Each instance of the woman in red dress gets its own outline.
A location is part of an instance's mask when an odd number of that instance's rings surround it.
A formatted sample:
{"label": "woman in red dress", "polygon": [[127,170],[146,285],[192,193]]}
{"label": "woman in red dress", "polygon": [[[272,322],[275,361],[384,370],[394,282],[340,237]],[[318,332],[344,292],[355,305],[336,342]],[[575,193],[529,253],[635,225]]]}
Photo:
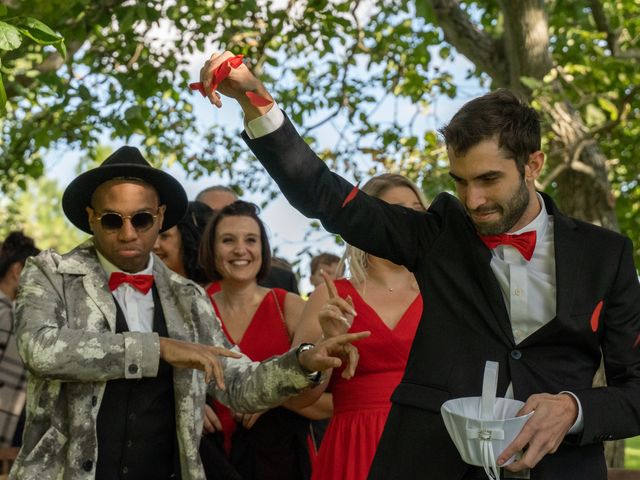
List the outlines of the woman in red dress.
{"label": "woman in red dress", "polygon": [[[278,288],[270,289],[258,285],[258,281],[266,275],[270,264],[271,252],[264,225],[258,216],[258,208],[251,203],[238,201],[222,209],[207,226],[202,239],[200,253],[201,262],[210,280],[219,283],[221,289],[209,296],[229,340],[254,361],[261,361],[289,350],[305,302],[298,296]],[[235,478],[262,480],[301,480],[309,478],[311,469],[307,438],[309,427],[309,419],[283,407],[256,414],[238,414],[215,402],[213,411],[208,411],[205,420],[209,430],[221,432],[224,437],[224,452],[240,476]],[[317,412],[316,407],[312,406],[298,413]],[[203,462],[207,465],[208,460],[203,452]],[[221,478],[219,469],[213,478]]]}
{"label": "woman in red dress", "polygon": [[[390,396],[402,377],[411,345],[422,311],[422,300],[413,274],[405,268],[348,246],[345,255],[350,272],[350,279],[335,280],[336,298],[331,299],[329,290],[333,285],[322,285],[315,290],[304,309],[294,340],[294,344],[316,341],[322,333],[318,317],[341,319],[350,325],[350,331],[371,330],[371,336],[358,342],[359,362],[354,376],[348,380],[344,378],[341,369],[332,373],[330,381],[314,389],[316,394],[325,387],[333,394],[333,414],[314,466],[312,480],[358,480],[366,478],[391,405]],[[372,179],[363,186],[363,191],[386,202],[425,211],[427,206],[422,193],[413,183],[401,175],[384,174]]]}

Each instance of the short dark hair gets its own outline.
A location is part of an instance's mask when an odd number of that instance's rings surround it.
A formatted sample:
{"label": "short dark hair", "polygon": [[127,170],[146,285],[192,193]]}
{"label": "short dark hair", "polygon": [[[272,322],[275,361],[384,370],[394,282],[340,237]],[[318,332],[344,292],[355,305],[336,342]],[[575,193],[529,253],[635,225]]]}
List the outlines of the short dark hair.
{"label": "short dark hair", "polygon": [[188,207],[187,212],[180,222],[177,223],[176,226],[180,234],[182,246],[182,260],[185,271],[186,277],[203,286],[208,280],[207,275],[198,260],[200,242],[209,219],[213,216],[214,212],[209,206],[204,203],[197,201],[190,201]]}
{"label": "short dark hair", "polygon": [[40,251],[35,245],[34,240],[30,237],[26,236],[22,231],[15,231],[10,233],[2,243],[0,250],[0,279],[5,277],[10,267],[18,261],[23,267],[28,257],[39,255]]}
{"label": "short dark hair", "polygon": [[536,111],[514,93],[506,89],[499,89],[468,102],[454,115],[449,124],[438,130],[443,136],[447,147],[456,156],[465,154],[469,149],[486,140],[497,138],[499,147],[511,156],[515,161],[519,172],[524,176],[524,167],[528,163],[529,155],[541,149],[541,133],[540,120]]}
{"label": "short dark hair", "polygon": [[238,194],[235,190],[230,187],[222,185],[215,185],[206,188],[202,190],[198,193],[196,197],[196,201],[201,201],[204,195],[209,192],[221,192],[228,193],[232,195],[237,199],[238,198]]}
{"label": "short dark hair", "polygon": [[239,200],[226,206],[215,214],[208,223],[205,229],[200,246],[200,253],[199,257],[200,263],[209,281],[217,281],[222,280],[222,276],[217,270],[215,264],[215,241],[218,224],[224,217],[248,217],[254,219],[259,227],[261,239],[261,246],[262,264],[256,276],[257,281],[265,278],[269,271],[271,263],[271,249],[268,238],[265,225],[258,216],[260,211],[258,206],[252,203]]}
{"label": "short dark hair", "polygon": [[334,254],[328,253],[321,253],[311,258],[310,266],[310,271],[312,275],[315,273],[321,264],[327,265],[331,265],[335,263],[340,263],[340,257]]}

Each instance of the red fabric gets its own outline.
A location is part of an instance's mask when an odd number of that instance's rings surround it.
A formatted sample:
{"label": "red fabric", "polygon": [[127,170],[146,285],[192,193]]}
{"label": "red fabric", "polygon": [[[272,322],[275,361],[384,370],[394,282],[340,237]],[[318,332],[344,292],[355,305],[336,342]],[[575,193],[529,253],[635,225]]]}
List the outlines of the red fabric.
{"label": "red fabric", "polygon": [[402,378],[413,339],[422,313],[423,303],[420,294],[410,305],[394,329],[390,329],[370,306],[366,303],[347,279],[334,281],[340,297],[351,296],[357,313],[350,331],[371,330],[371,336],[357,343],[360,357],[355,377],[345,381],[341,376],[341,370],[336,369],[333,373],[328,390],[333,394],[334,413],[322,442],[311,480],[357,480],[366,479],[391,406],[390,398],[393,391]]}
{"label": "red fabric", "polygon": [[221,290],[221,285],[219,281],[217,281],[212,283],[206,288],[206,292],[210,298],[213,304],[213,298],[212,298],[214,294]]}
{"label": "red fabric", "polygon": [[147,294],[153,284],[153,275],[138,274],[136,275],[130,275],[123,272],[113,272],[110,276],[108,284],[111,291],[113,291],[119,287],[123,283],[129,283],[143,294]]}
{"label": "red fabric", "polygon": [[358,183],[358,185],[354,186],[352,190],[349,193],[343,202],[341,206],[343,208],[351,201],[354,199],[357,194],[359,190]]}
{"label": "red fabric", "polygon": [[594,333],[598,330],[600,314],[603,306],[603,301],[601,300],[596,306],[592,314],[590,321],[591,328]]}
{"label": "red fabric", "polygon": [[[287,352],[290,348],[291,341],[288,330],[278,309],[284,314],[284,304],[287,291],[274,287],[273,291],[278,303],[271,292],[267,293],[255,313],[250,323],[239,342],[231,337],[211,293],[210,298],[218,317],[221,321],[224,333],[232,344],[240,346],[241,351],[254,361],[262,361],[268,358]],[[231,447],[231,438],[236,428],[236,424],[231,415],[230,410],[219,402],[214,402],[214,409],[223,426],[225,452],[229,454]],[[220,289],[218,281],[208,288],[207,293],[216,283]]]}
{"label": "red fabric", "polygon": [[[213,73],[211,88],[211,92],[214,92],[222,81],[228,77],[232,69],[238,68],[243,62],[243,55],[236,55],[223,62]],[[253,105],[259,107],[268,105],[272,103],[271,101],[253,92],[246,92],[245,94]],[[199,91],[203,97],[207,97],[207,93],[202,82],[189,83],[189,89]]]}
{"label": "red fabric", "polygon": [[479,236],[488,248],[492,249],[500,245],[510,245],[517,249],[528,262],[531,258],[535,249],[536,239],[536,231],[530,231],[515,235],[507,234],[503,234],[484,236]]}

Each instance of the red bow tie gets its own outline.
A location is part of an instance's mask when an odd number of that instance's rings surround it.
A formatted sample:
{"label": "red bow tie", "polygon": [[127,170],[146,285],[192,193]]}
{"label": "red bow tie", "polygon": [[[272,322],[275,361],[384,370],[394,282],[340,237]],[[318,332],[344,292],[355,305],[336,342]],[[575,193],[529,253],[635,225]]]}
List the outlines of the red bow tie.
{"label": "red bow tie", "polygon": [[479,236],[488,248],[492,249],[500,245],[510,245],[517,249],[528,262],[531,258],[535,249],[536,239],[536,231],[523,232],[525,233],[515,235],[505,234],[483,236]]}
{"label": "red bow tie", "polygon": [[119,287],[122,283],[128,283],[145,295],[146,295],[153,285],[153,275],[141,274],[131,275],[121,272],[114,272],[110,275],[109,282],[109,287],[112,292]]}

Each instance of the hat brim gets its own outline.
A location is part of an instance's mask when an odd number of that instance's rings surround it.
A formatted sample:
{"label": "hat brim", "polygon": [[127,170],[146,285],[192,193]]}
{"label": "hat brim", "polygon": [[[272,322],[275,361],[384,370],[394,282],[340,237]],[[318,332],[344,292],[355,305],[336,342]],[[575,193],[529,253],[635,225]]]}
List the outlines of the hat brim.
{"label": "hat brim", "polygon": [[160,205],[166,205],[163,224],[160,231],[164,231],[176,225],[185,215],[188,205],[187,195],[183,187],[175,178],[159,169],[138,164],[124,164],[106,165],[84,172],[73,180],[66,188],[62,198],[62,208],[68,219],[78,228],[87,233],[92,234],[88,219],[86,208],[91,206],[91,199],[96,189],[102,184],[110,180],[118,178],[140,180],[154,187],[158,194]]}

